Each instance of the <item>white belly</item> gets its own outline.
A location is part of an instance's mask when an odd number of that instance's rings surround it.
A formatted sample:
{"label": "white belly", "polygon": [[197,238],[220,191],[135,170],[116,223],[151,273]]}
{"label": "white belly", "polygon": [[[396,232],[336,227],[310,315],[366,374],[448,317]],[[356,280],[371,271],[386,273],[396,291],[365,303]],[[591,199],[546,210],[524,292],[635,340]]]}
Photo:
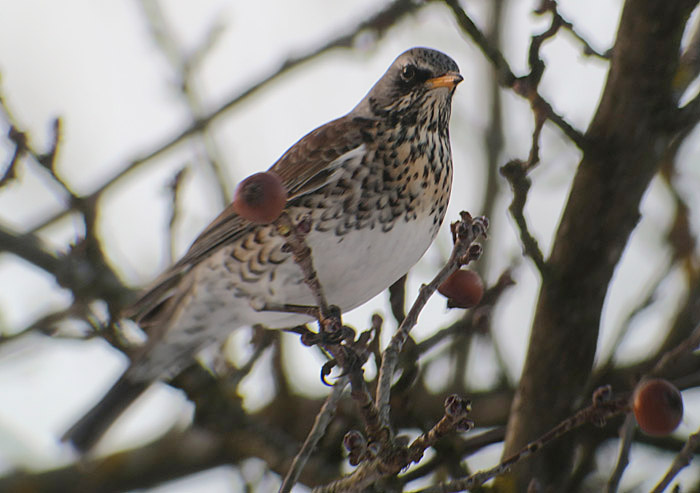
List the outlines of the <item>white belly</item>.
{"label": "white belly", "polygon": [[[307,240],[311,248],[315,267],[329,303],[339,306],[342,311],[348,311],[364,303],[384,290],[403,275],[423,256],[433,239],[429,232],[432,225],[432,217],[424,217],[407,223],[402,217],[389,232],[381,232],[378,227],[374,229],[353,230],[342,236],[321,237],[319,233],[310,234]],[[306,295],[298,301],[311,302]],[[291,303],[298,302],[292,298]]]}
{"label": "white belly", "polygon": [[[380,232],[381,224],[375,228],[353,229],[342,235],[335,235],[333,231],[320,232],[312,230],[307,237],[316,271],[329,304],[338,305],[344,313],[366,302],[387,288],[409,270],[423,255],[432,241],[434,229],[432,218],[423,216],[408,223],[404,217],[400,218],[389,232]],[[284,263],[274,266],[261,277],[267,282],[257,283],[235,282],[237,275],[222,267],[223,263],[220,259],[213,259],[210,269],[200,269],[198,273],[201,278],[195,283],[197,287],[180,323],[182,327],[205,324],[215,332],[240,326],[260,323],[271,328],[283,328],[314,321],[309,317],[293,314],[269,311],[257,311],[254,307],[271,304],[317,305],[310,290],[303,280],[301,269],[290,257]],[[233,262],[228,269],[240,268],[240,264]],[[225,251],[218,255],[229,255]]]}

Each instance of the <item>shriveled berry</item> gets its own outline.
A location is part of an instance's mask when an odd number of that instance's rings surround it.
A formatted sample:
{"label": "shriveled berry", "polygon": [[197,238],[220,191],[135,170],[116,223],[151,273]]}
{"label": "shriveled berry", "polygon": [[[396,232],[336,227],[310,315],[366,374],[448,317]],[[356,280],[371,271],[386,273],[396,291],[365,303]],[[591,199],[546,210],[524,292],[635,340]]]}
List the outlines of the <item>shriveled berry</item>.
{"label": "shriveled berry", "polygon": [[449,307],[468,308],[475,306],[480,302],[484,292],[483,282],[478,274],[472,270],[461,269],[456,271],[438,287],[438,291],[449,300]]}
{"label": "shriveled berry", "polygon": [[633,398],[633,408],[635,417],[640,428],[646,433],[653,436],[661,436],[670,434],[679,426],[683,416],[683,401],[680,391],[671,383],[664,379],[650,379],[640,383],[635,390]]}
{"label": "shriveled berry", "polygon": [[269,223],[275,221],[283,211],[287,198],[287,193],[279,177],[274,172],[260,172],[252,175],[240,182],[235,191],[232,207],[235,212],[242,217],[252,222],[259,223]]}

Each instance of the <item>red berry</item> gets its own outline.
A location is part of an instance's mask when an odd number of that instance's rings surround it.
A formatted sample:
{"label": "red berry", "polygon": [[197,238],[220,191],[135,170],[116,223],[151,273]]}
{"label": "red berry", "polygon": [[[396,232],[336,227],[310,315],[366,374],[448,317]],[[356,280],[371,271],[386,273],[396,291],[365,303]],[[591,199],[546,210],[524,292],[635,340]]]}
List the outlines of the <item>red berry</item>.
{"label": "red berry", "polygon": [[274,172],[260,172],[252,175],[240,182],[235,191],[232,206],[234,211],[243,218],[256,223],[269,223],[275,221],[280,215],[285,207],[287,195],[280,178]]}
{"label": "red berry", "polygon": [[633,398],[633,408],[635,417],[640,428],[646,433],[653,436],[659,436],[668,435],[677,428],[683,418],[683,403],[681,394],[675,386],[666,380],[662,379],[650,379],[640,383],[635,390]]}
{"label": "red berry", "polygon": [[443,295],[449,299],[448,306],[462,308],[469,308],[475,306],[480,302],[484,292],[483,282],[478,274],[473,271],[460,269],[456,271],[438,287],[438,291]]}

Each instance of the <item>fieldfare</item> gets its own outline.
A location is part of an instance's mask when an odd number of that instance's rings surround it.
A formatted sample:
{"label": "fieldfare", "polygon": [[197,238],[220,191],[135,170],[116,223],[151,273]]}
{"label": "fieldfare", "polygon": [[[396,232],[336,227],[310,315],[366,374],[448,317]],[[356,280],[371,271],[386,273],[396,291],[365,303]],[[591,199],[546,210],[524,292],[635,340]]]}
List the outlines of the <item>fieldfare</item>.
{"label": "fieldfare", "polygon": [[[442,52],[425,48],[412,48],[399,56],[353,111],[310,132],[296,143],[269,169],[280,177],[288,195],[285,210],[292,221],[311,221],[306,240],[312,251],[313,262],[328,302],[346,311],[365,303],[404,275],[422,256],[435,237],[445,215],[451,190],[452,163],[449,133],[452,94],[463,79],[455,62]],[[149,338],[137,352],[127,370],[100,402],[64,435],[80,450],[88,450],[128,405],[156,380],[168,380],[190,364],[197,352],[209,345],[222,342],[236,327],[259,324],[274,328],[286,328],[312,321],[305,315],[258,310],[262,305],[314,305],[314,299],[285,244],[285,240],[273,224],[254,224],[237,215],[230,205],[201,233],[184,256],[165,272],[124,315],[139,324]]]}

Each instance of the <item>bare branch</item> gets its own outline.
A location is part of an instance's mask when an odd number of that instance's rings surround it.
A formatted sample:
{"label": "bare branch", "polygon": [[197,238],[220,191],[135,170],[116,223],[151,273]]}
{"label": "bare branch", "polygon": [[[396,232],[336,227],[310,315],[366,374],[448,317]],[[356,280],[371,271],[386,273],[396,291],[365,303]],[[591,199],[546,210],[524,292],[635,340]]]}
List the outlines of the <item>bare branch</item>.
{"label": "bare branch", "polygon": [[615,467],[607,484],[605,493],[616,493],[624,471],[629,463],[629,455],[636,426],[636,421],[633,413],[627,413],[624,424],[620,429],[620,441],[618,457]]}
{"label": "bare branch", "polygon": [[[204,40],[192,54],[183,54],[157,1],[149,0],[140,2],[156,46],[160,49],[171,66],[178,80],[177,90],[186,103],[192,122],[204,117],[204,111],[200,95],[197,90],[197,75],[196,70],[206,57],[217,41],[222,30],[217,23],[210,29]],[[219,193],[219,204],[222,208],[231,198],[231,191],[224,171],[220,153],[212,135],[206,127],[195,136],[199,158],[210,170],[214,178],[213,182]]]}
{"label": "bare branch", "polygon": [[61,271],[61,262],[57,256],[49,252],[44,244],[36,235],[30,234],[18,234],[7,230],[0,225],[0,251],[5,251],[11,253],[44,270],[50,273],[57,273]]}
{"label": "bare branch", "polygon": [[[106,190],[138,168],[164,153],[172,149],[190,137],[200,132],[240,103],[267,86],[294,68],[337,48],[351,48],[358,36],[368,33],[373,33],[378,41],[386,32],[391,27],[404,17],[420,8],[426,4],[412,0],[395,0],[380,11],[355,25],[342,34],[316,48],[307,51],[301,55],[290,57],[282,63],[276,70],[231,98],[216,109],[193,122],[177,134],[166,139],[151,150],[133,159],[127,166],[105,182],[86,197],[86,200],[95,200]],[[66,209],[47,218],[41,223],[34,227],[33,231],[40,230],[70,214],[71,209]]]}
{"label": "bare branch", "polygon": [[[512,453],[570,413],[572,404],[579,398],[589,379],[597,344],[603,303],[616,266],[639,219],[639,204],[650,182],[659,169],[661,155],[673,138],[669,135],[669,116],[674,114],[671,93],[682,30],[697,1],[687,1],[661,5],[647,0],[628,0],[623,10],[610,65],[610,72],[596,113],[587,131],[583,157],[575,175],[547,263],[549,274],[543,280],[532,325],[527,357],[510,417],[504,455]],[[563,443],[554,445],[535,458],[514,468],[515,481],[526,485],[532,477],[538,477],[551,488],[561,487],[570,473],[574,447]],[[542,392],[543,388],[556,388],[558,392]],[[646,84],[642,87],[638,84],[642,77]],[[651,32],[666,32],[662,37]]]}
{"label": "bare branch", "polygon": [[[551,106],[536,90],[536,84],[531,84],[531,78],[534,73],[538,82],[541,75],[540,69],[535,67],[530,74],[522,78],[517,78],[512,71],[500,51],[492,46],[459,4],[458,0],[443,0],[452,9],[459,24],[463,31],[468,34],[494,66],[498,75],[498,81],[502,86],[513,89],[515,93],[529,100],[533,108],[537,108],[545,114],[547,119],[557,126],[576,146],[583,150],[587,147],[586,138],[562,117],[555,112]],[[549,32],[556,27],[554,23],[550,31],[532,39],[538,41],[550,36]],[[533,43],[532,48],[540,45]],[[552,22],[556,22],[556,17]]]}
{"label": "bare branch", "polygon": [[557,2],[554,0],[541,0],[541,6],[535,10],[535,13],[542,14],[549,12],[553,15],[557,24],[569,31],[574,38],[583,45],[583,54],[587,56],[593,56],[605,60],[610,60],[610,54],[609,50],[605,53],[601,53],[594,49],[586,39],[577,31],[572,23],[564,18],[559,12],[557,6]]}
{"label": "bare branch", "polygon": [[350,379],[346,376],[339,379],[335,384],[331,393],[327,398],[318,414],[310,431],[300,450],[294,458],[291,466],[284,479],[279,491],[281,493],[288,493],[297,481],[301,472],[317,444],[325,434],[327,428],[330,423],[337,404],[341,397]]}
{"label": "bare branch", "polygon": [[17,234],[0,227],[0,251],[10,252],[53,275],[59,285],[72,291],[75,300],[85,304],[96,299],[103,299],[116,308],[122,306],[133,296],[132,290],[124,286],[111,268],[107,264],[102,257],[92,255],[86,249],[86,243],[80,243],[72,248],[68,254],[58,256],[48,251],[41,240],[37,236],[30,233],[24,234]]}
{"label": "bare branch", "polygon": [[577,428],[589,423],[600,426],[613,417],[629,411],[628,397],[624,397],[609,401],[609,389],[600,389],[593,395],[593,403],[562,422],[534,441],[529,443],[518,452],[504,460],[493,468],[478,472],[464,479],[441,484],[420,490],[413,493],[454,493],[475,488],[489,480],[506,472],[515,464],[532,455],[549,443]]}
{"label": "bare branch", "polygon": [[524,210],[531,181],[527,175],[527,163],[517,160],[512,160],[501,168],[501,174],[508,179],[513,191],[513,198],[509,210],[517,225],[520,232],[521,243],[525,254],[531,258],[542,276],[546,275],[547,267],[543,254],[540,249],[537,241],[531,233],[524,215]]}
{"label": "bare branch", "polygon": [[454,431],[470,431],[474,426],[474,422],[467,417],[471,409],[471,402],[457,395],[449,395],[444,402],[445,414],[441,420],[432,427],[429,431],[418,436],[409,447],[411,462],[418,462],[422,457],[426,449],[434,445],[442,437]]}
{"label": "bare branch", "polygon": [[179,198],[183,191],[183,183],[188,171],[188,167],[184,167],[178,171],[169,184],[170,200],[170,217],[168,222],[169,252],[170,258],[168,263],[172,263],[177,253],[175,247],[175,227],[177,222],[180,209],[178,206]]}
{"label": "bare branch", "polygon": [[699,324],[690,335],[677,346],[663,355],[658,361],[648,376],[658,376],[664,374],[671,367],[675,364],[677,364],[682,357],[695,351],[700,345],[700,326]]}
{"label": "bare branch", "polygon": [[389,416],[390,408],[389,404],[391,384],[401,350],[407,339],[411,330],[416,324],[418,316],[430,297],[441,283],[461,265],[465,263],[465,257],[472,245],[480,236],[484,235],[488,226],[488,221],[484,218],[477,218],[473,220],[467,213],[462,213],[462,221],[452,225],[458,231],[452,253],[446,264],[428,285],[423,285],[417,298],[384,352],[378,378],[378,384],[376,396],[376,403],[379,410],[382,423],[388,427],[390,423]]}
{"label": "bare branch", "polygon": [[664,476],[650,493],[659,493],[663,492],[673,479],[681,470],[689,465],[694,455],[694,451],[700,446],[700,429],[696,433],[691,434],[684,447],[675,458],[671,466]]}

